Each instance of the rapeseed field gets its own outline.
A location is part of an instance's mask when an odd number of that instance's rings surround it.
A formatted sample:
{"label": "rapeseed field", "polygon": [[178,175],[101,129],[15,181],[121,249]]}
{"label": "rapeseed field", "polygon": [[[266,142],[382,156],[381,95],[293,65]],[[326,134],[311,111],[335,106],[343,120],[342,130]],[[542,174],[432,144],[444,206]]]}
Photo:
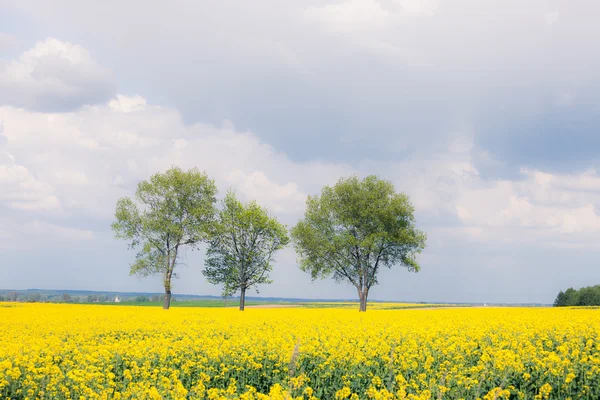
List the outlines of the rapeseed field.
{"label": "rapeseed field", "polygon": [[600,399],[600,310],[584,309],[482,308],[454,308],[419,310],[370,310],[366,314],[347,309],[249,309],[242,313],[234,309],[176,308],[166,311],[156,308],[79,305],[27,304],[0,303],[0,397],[4,399],[313,399]]}

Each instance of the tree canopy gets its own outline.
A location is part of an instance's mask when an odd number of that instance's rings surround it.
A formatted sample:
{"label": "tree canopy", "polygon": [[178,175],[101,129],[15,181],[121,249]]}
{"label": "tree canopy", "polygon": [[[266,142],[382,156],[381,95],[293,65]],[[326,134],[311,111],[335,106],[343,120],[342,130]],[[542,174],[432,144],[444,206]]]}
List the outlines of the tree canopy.
{"label": "tree canopy", "polygon": [[209,282],[215,284],[223,284],[223,295],[228,296],[240,290],[240,310],[244,311],[246,290],[254,285],[271,283],[268,274],[271,270],[275,252],[284,247],[289,243],[286,227],[268,214],[267,210],[261,207],[254,201],[244,204],[237,199],[234,193],[229,191],[222,203],[222,208],[219,212],[217,220],[212,229],[203,272]]}
{"label": "tree canopy", "polygon": [[125,197],[118,200],[115,213],[116,221],[111,225],[117,237],[130,241],[129,248],[138,249],[135,261],[131,266],[130,273],[144,276],[162,274],[165,291],[164,308],[169,309],[171,298],[171,282],[181,250],[185,247],[195,248],[201,241],[206,240],[216,212],[215,206],[217,189],[214,181],[196,169],[184,171],[176,166],[163,173],[157,173],[147,181],[141,181],[138,185],[134,198]]}
{"label": "tree canopy", "polygon": [[370,288],[378,283],[378,274],[381,268],[399,265],[406,267],[409,271],[418,272],[420,268],[415,256],[425,248],[426,235],[415,227],[414,209],[407,195],[396,192],[392,183],[370,175],[361,181],[355,176],[340,179],[333,187],[327,186],[323,188],[320,196],[308,196],[304,218],[293,227],[291,234],[294,246],[299,256],[300,268],[311,275],[312,280],[332,276],[335,281],[347,281],[356,287],[360,301],[360,311],[366,311],[367,299]]}
{"label": "tree canopy", "polygon": [[565,292],[560,291],[555,300],[554,306],[558,307],[565,306],[600,306],[600,284],[595,286],[584,287],[577,290],[569,287]]}

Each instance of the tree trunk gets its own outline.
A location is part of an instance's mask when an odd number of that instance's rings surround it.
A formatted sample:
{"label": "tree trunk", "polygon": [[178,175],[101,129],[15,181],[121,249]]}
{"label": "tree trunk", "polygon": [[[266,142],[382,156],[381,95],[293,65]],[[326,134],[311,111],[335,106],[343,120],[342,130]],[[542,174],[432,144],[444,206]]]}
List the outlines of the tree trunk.
{"label": "tree trunk", "polygon": [[245,294],[246,288],[244,287],[241,288],[240,299],[239,311],[244,311],[245,307]]}
{"label": "tree trunk", "polygon": [[171,296],[171,291],[169,290],[165,290],[165,294],[164,298],[163,309],[167,310],[170,308]]}
{"label": "tree trunk", "polygon": [[171,252],[168,252],[167,263],[167,270],[165,271],[164,280],[165,296],[164,298],[163,309],[167,311],[170,307],[171,297],[171,283],[173,271],[175,265],[177,254],[177,248],[176,248],[173,255],[173,259],[171,261]]}
{"label": "tree trunk", "polygon": [[362,290],[359,290],[359,295],[360,303],[359,312],[366,312],[367,306],[367,304],[368,290],[366,289]]}

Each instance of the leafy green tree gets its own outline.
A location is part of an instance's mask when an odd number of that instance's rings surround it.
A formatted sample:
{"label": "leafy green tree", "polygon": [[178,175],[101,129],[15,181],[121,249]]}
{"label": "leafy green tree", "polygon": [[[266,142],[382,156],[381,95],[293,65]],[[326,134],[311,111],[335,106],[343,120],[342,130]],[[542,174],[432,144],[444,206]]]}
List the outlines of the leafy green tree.
{"label": "leafy green tree", "polygon": [[567,306],[576,306],[578,302],[579,298],[579,292],[573,288],[569,288],[565,291],[564,296],[564,305]]}
{"label": "leafy green tree", "polygon": [[304,218],[292,230],[291,234],[294,245],[299,256],[300,268],[304,271],[310,273],[313,280],[332,276],[336,282],[344,281],[349,282],[356,287],[360,301],[360,311],[366,311],[368,294],[372,286],[378,283],[377,277],[380,268],[401,265],[411,271],[418,272],[420,268],[416,260],[416,255],[424,249],[427,235],[415,228],[414,210],[407,195],[395,192],[393,184],[370,175],[361,181],[355,176],[340,179],[333,187],[327,186],[323,188],[320,196],[308,196]]}
{"label": "leafy green tree", "polygon": [[578,290],[571,288],[567,289],[564,293],[562,291],[558,294],[553,306],[600,306],[600,284],[595,286],[583,287]]}
{"label": "leafy green tree", "polygon": [[244,311],[246,290],[254,285],[271,283],[268,274],[271,270],[275,252],[288,244],[289,240],[285,226],[281,224],[263,208],[253,201],[243,205],[230,190],[223,201],[222,206],[212,232],[203,273],[209,282],[215,284],[223,284],[223,296],[228,296],[240,290],[240,301],[239,310]]}
{"label": "leafy green tree", "polygon": [[577,305],[582,306],[600,306],[600,286],[591,286],[589,287],[581,288],[579,291],[578,302],[577,300]]}
{"label": "leafy green tree", "polygon": [[556,307],[561,307],[566,306],[566,300],[565,293],[562,291],[560,291],[555,300],[553,306]]}
{"label": "leafy green tree", "polygon": [[214,181],[194,168],[186,172],[177,167],[173,167],[164,173],[157,173],[147,181],[143,181],[138,184],[134,199],[126,197],[118,200],[115,213],[116,221],[111,225],[117,237],[130,241],[129,247],[139,249],[135,262],[131,265],[130,274],[138,274],[144,276],[158,274],[162,275],[165,292],[163,308],[168,310],[171,300],[171,281],[175,275],[174,271],[183,248],[187,247],[195,249],[207,236],[216,212],[215,206],[217,189]]}

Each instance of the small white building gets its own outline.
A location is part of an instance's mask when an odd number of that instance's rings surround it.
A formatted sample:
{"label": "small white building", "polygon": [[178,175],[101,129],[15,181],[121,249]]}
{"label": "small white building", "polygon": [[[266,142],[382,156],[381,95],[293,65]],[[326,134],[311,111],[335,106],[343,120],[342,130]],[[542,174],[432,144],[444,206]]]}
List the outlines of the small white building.
{"label": "small white building", "polygon": [[115,303],[119,303],[121,302],[121,298],[117,295],[114,300]]}

